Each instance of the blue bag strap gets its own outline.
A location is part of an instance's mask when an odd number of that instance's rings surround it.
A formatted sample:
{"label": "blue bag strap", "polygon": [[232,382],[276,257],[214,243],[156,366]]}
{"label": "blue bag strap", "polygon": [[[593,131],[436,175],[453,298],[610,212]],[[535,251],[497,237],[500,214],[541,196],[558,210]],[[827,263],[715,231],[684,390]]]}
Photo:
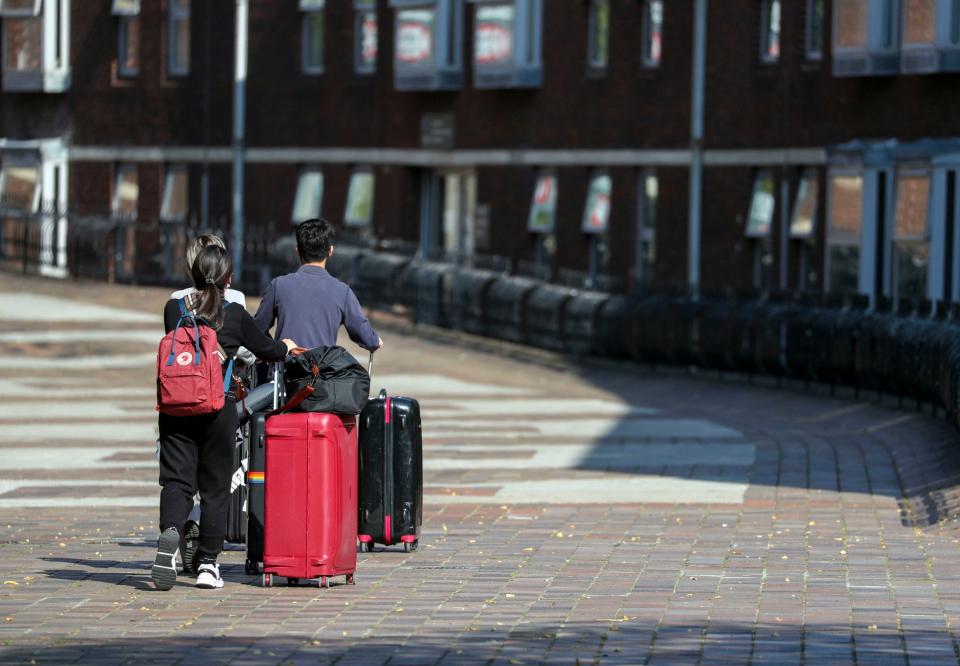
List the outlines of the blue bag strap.
{"label": "blue bag strap", "polygon": [[172,366],[174,362],[176,354],[175,349],[175,343],[178,330],[185,319],[192,319],[193,323],[195,348],[194,361],[194,365],[199,365],[201,360],[199,336],[199,330],[196,318],[191,314],[186,305],[186,299],[182,298],[177,301],[179,306],[180,316],[175,327],[171,347],[171,352],[167,362],[167,366]]}
{"label": "blue bag strap", "polygon": [[224,392],[225,394],[229,393],[231,381],[232,381],[234,362],[234,357],[231,357],[228,363],[224,377]]}

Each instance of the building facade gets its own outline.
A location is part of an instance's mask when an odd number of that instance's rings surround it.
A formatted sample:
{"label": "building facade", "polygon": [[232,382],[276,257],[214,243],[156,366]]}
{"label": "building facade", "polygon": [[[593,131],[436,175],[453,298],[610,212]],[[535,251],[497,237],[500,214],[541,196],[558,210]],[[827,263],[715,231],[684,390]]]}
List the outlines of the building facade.
{"label": "building facade", "polygon": [[[696,292],[786,290],[957,300],[960,294],[960,234],[957,202],[960,132],[952,110],[960,95],[960,0],[282,0],[250,0],[246,47],[245,121],[234,136],[237,0],[0,0],[2,67],[0,82],[0,198],[6,218],[48,210],[39,243],[48,274],[62,271],[64,228],[77,215],[131,220],[130,245],[137,245],[136,226],[170,222],[230,228],[240,198],[245,228],[285,235],[298,220],[323,214],[355,239],[402,239],[418,245],[423,256],[479,265],[489,263],[565,283],[616,289],[692,289]],[[231,164],[238,156],[243,166],[242,188]]]}

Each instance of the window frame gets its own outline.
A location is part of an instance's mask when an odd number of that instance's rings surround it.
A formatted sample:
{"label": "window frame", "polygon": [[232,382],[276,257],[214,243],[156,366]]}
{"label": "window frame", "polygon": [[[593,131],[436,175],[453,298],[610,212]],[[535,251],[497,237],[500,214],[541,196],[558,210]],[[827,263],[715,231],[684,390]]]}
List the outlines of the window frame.
{"label": "window frame", "polygon": [[900,70],[906,74],[928,74],[938,72],[960,71],[960,0],[935,0],[934,14],[933,37],[932,41],[907,41],[907,30],[909,22],[909,0],[901,0],[900,11],[901,17],[900,42]]}
{"label": "window frame", "polygon": [[[182,222],[188,218],[190,210],[189,196],[190,192],[190,172],[187,164],[178,163],[167,165],[164,170],[164,179],[160,210],[158,218],[161,222]],[[184,190],[184,209],[182,214],[171,214],[169,209],[172,203],[172,198],[174,194],[175,180],[177,174],[183,174]]]}
{"label": "window frame", "polygon": [[[308,76],[318,76],[324,74],[325,70],[326,32],[326,20],[325,9],[301,10],[301,73]],[[320,22],[320,46],[319,50],[320,60],[319,64],[309,62],[311,38],[313,34],[311,22],[318,18]]]}
{"label": "window frame", "polygon": [[[930,165],[924,164],[899,164],[894,171],[893,213],[890,233],[888,258],[889,262],[890,292],[897,303],[901,298],[900,269],[900,253],[906,247],[921,247],[927,253],[927,264],[924,269],[925,273],[923,281],[923,299],[929,295],[932,267],[932,254],[934,250],[931,239],[934,188],[933,171]],[[901,188],[901,178],[922,176],[926,181],[926,198],[923,225],[923,231],[919,234],[901,235],[897,228]]]}
{"label": "window frame", "polygon": [[[542,56],[543,4],[542,0],[470,0],[475,6],[472,28],[473,41],[472,46],[472,59],[474,79],[474,86],[479,89],[508,88],[534,88],[542,85]],[[513,10],[510,57],[504,61],[493,63],[478,62],[477,52],[480,11],[489,6],[510,6]]]}
{"label": "window frame", "polygon": [[[322,216],[323,203],[325,191],[325,176],[322,168],[317,165],[302,166],[298,173],[297,186],[294,193],[294,197],[291,212],[291,223],[297,225],[302,222],[309,219],[314,219]],[[318,188],[316,197],[316,214],[308,216],[298,215],[298,204],[301,197],[301,189],[305,187],[305,178],[310,175],[314,175],[318,176]]]}
{"label": "window frame", "polygon": [[[345,226],[356,228],[368,228],[372,226],[374,217],[376,189],[376,178],[372,167],[361,167],[353,170],[349,181],[343,219]],[[369,178],[371,183],[369,196],[370,200],[367,218],[352,217],[351,210],[356,204],[355,197],[359,196],[359,178]]]}
{"label": "window frame", "polygon": [[[125,15],[118,15],[118,38],[117,67],[116,71],[117,77],[124,79],[132,79],[138,77],[140,73],[142,34],[140,27],[140,15]],[[136,66],[128,69],[125,65],[127,59],[127,53],[131,28],[137,32],[136,40],[138,48],[136,55]]]}
{"label": "window frame", "polygon": [[[185,7],[178,4],[178,0],[168,0],[166,26],[167,30],[166,49],[166,73],[169,78],[185,78],[190,76],[192,60],[192,0],[188,0]],[[178,23],[187,22],[187,62],[182,65],[176,62],[179,33],[177,29]]]}
{"label": "window frame", "polygon": [[[371,75],[376,73],[379,55],[380,19],[377,10],[376,3],[372,0],[354,0],[354,72],[359,75]],[[364,28],[369,15],[372,15],[376,31],[376,50],[372,62],[368,64],[363,58],[364,46]]]}
{"label": "window frame", "polygon": [[[857,265],[854,280],[856,285],[854,293],[860,293],[860,280],[864,258],[863,246],[864,236],[864,194],[867,188],[867,173],[863,167],[845,166],[829,168],[827,172],[826,211],[824,218],[824,263],[823,288],[826,293],[836,293],[832,281],[832,264],[831,249],[836,246],[843,247],[857,247]],[[833,181],[837,178],[855,178],[859,180],[859,208],[860,218],[855,240],[851,238],[851,242],[838,242],[834,240],[833,220]]]}
{"label": "window frame", "polygon": [[[62,93],[69,89],[71,81],[70,54],[70,0],[35,0],[32,8],[0,10],[0,43],[0,66],[2,70],[2,92],[29,92]],[[12,40],[7,36],[11,25],[8,21],[14,21],[35,23],[39,36],[36,46],[39,56],[39,67],[31,70],[21,70],[6,67]]]}
{"label": "window frame", "polygon": [[[660,179],[655,169],[651,168],[640,169],[637,180],[636,241],[635,246],[634,269],[634,284],[636,291],[653,282],[653,274],[656,264],[656,254],[657,244],[656,235],[659,212],[660,190]],[[656,191],[653,198],[652,215],[650,215],[651,207],[650,203],[651,199],[648,189],[648,183],[651,179],[655,184]],[[647,247],[651,249],[651,256],[648,260]]]}
{"label": "window frame", "polygon": [[[666,9],[664,0],[643,0],[643,6],[641,42],[641,64],[644,69],[657,69],[662,65],[663,51],[663,27]],[[652,11],[654,3],[660,7],[660,42],[659,53],[655,59],[652,55],[653,48],[652,15]]]}
{"label": "window frame", "polygon": [[[608,70],[610,61],[610,19],[611,5],[610,0],[589,0],[588,11],[587,67],[589,72],[596,74],[602,74]],[[606,9],[606,39],[602,60],[595,57],[598,51],[598,22],[601,7]]]}
{"label": "window frame", "polygon": [[[825,18],[825,4],[826,0],[807,0],[805,22],[804,45],[804,54],[807,61],[814,62],[818,62],[822,61],[824,56]],[[816,18],[813,10],[818,3],[820,7],[818,38],[815,44],[813,39],[815,22]]]}
{"label": "window frame", "polygon": [[10,0],[0,0],[0,18],[17,18],[36,17],[41,15],[42,0],[32,0],[32,8],[16,8],[8,7],[7,4]]}
{"label": "window frame", "polygon": [[[782,0],[761,0],[760,42],[760,61],[764,64],[776,64],[780,62],[783,40],[782,26],[783,10]],[[774,35],[776,39],[776,53],[770,53]],[[776,30],[774,33],[774,16],[776,16]],[[775,5],[777,9],[776,14],[772,11]]]}
{"label": "window frame", "polygon": [[[834,0],[831,33],[833,72],[834,77],[885,76],[898,74],[900,70],[900,50],[901,0]],[[839,23],[841,14],[839,7],[840,2],[854,2],[863,3],[865,14],[865,28],[864,43],[860,45],[840,46],[841,35]]]}
{"label": "window frame", "polygon": [[[399,91],[457,90],[463,87],[464,0],[389,0],[390,7],[394,9],[393,32],[393,50],[394,88]],[[429,63],[404,63],[399,56],[400,39],[398,35],[402,13],[413,10],[429,10],[433,13],[431,29],[431,58]]]}

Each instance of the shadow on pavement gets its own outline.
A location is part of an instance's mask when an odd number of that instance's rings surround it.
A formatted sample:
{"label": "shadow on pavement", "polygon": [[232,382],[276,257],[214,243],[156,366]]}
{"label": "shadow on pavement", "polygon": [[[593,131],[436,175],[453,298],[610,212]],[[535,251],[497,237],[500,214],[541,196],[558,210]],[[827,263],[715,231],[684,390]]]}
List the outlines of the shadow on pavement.
{"label": "shadow on pavement", "polygon": [[[65,580],[92,580],[113,585],[121,585],[144,590],[154,589],[150,583],[150,567],[152,563],[147,561],[121,561],[101,559],[94,560],[69,558],[56,558],[44,557],[42,561],[71,565],[76,568],[48,569],[40,571],[41,575],[51,578]],[[90,568],[110,571],[90,571],[85,568]]]}
{"label": "shadow on pavement", "polygon": [[[0,648],[3,663],[59,662],[116,663],[154,659],[172,663],[182,657],[192,663],[215,664],[237,662],[262,664],[355,663],[379,664],[495,663],[499,664],[582,663],[620,664],[721,662],[728,663],[906,663],[904,649],[908,650],[911,660],[956,662],[950,634],[934,629],[912,628],[901,633],[893,627],[860,626],[852,636],[849,627],[809,624],[803,627],[783,625],[752,625],[713,622],[706,629],[701,625],[662,625],[629,618],[612,625],[607,621],[563,626],[523,625],[510,631],[491,628],[488,621],[472,630],[447,633],[440,629],[426,629],[407,639],[403,628],[395,632],[398,638],[359,637],[365,628],[355,627],[356,638],[329,637],[324,632],[280,637],[239,636],[235,629],[228,635],[206,636],[189,635],[190,629],[168,638],[132,637],[109,640],[66,640],[55,646],[30,646],[28,638],[14,639],[24,644]],[[149,620],[127,628],[134,632],[149,631]],[[379,631],[391,631],[381,625]]]}

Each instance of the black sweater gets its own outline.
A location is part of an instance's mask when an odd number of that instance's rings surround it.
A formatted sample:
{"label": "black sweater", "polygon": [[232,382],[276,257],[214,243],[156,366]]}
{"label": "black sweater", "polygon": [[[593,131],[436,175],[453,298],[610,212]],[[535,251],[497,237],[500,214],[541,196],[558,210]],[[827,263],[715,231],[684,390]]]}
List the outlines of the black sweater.
{"label": "black sweater", "polygon": [[[245,347],[260,359],[267,361],[282,361],[287,353],[287,346],[282,342],[271,338],[259,329],[252,317],[241,305],[234,303],[225,304],[223,325],[217,332],[218,342],[229,356],[234,356],[240,346]],[[178,299],[170,299],[166,304],[164,310],[164,323],[166,332],[173,330],[180,317]]]}

